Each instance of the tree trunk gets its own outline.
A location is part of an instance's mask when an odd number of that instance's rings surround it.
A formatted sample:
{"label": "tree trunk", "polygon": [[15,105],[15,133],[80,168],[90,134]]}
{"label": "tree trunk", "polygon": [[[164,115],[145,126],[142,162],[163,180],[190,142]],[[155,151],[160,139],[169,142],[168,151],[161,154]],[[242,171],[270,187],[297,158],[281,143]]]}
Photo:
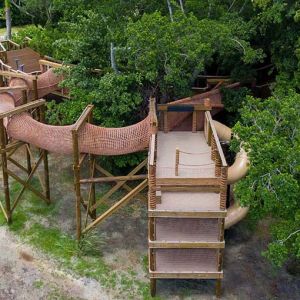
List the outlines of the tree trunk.
{"label": "tree trunk", "polygon": [[184,15],[185,12],[184,10],[183,1],[181,0],[179,0],[180,7]]}
{"label": "tree trunk", "polygon": [[116,65],[115,56],[115,48],[113,44],[114,43],[111,43],[110,52],[111,62],[111,66],[113,70],[117,73],[118,73],[118,70]]}
{"label": "tree trunk", "polygon": [[11,11],[10,2],[9,0],[5,0],[5,9],[6,25],[6,39],[11,39],[12,34],[12,30],[11,26],[12,28]]}
{"label": "tree trunk", "polygon": [[173,13],[171,4],[169,0],[167,0],[168,10],[169,10],[170,18],[172,22],[174,21],[173,17]]}

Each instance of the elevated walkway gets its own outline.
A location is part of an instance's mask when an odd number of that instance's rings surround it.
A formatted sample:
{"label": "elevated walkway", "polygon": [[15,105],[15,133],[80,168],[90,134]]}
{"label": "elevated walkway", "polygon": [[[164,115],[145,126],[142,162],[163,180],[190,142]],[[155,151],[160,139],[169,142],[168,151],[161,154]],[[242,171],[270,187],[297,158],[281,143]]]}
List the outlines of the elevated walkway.
{"label": "elevated walkway", "polygon": [[[158,131],[156,135],[152,135],[149,159],[149,269],[151,284],[151,294],[155,296],[157,279],[217,279],[216,294],[220,297],[221,289],[223,251],[225,246],[224,237],[224,220],[226,216],[226,196],[227,166],[210,114],[208,105],[197,109],[194,105],[179,105],[176,109],[185,113],[188,109],[193,111],[194,119],[190,132],[184,131],[169,131],[167,124],[164,124],[164,131]],[[201,114],[203,132],[196,129],[196,123],[197,114]],[[168,108],[163,107],[164,121],[168,122]],[[175,108],[171,107],[173,113]]]}

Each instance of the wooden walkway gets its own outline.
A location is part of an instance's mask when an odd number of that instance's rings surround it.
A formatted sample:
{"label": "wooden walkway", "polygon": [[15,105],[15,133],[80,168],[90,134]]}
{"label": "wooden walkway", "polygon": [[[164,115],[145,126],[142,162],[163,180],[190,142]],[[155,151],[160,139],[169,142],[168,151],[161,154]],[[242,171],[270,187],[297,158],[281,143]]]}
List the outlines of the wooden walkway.
{"label": "wooden walkway", "polygon": [[[227,165],[222,165],[223,152],[219,154],[220,146],[209,118],[205,118],[205,131],[190,132],[172,131],[166,133],[159,131],[156,136],[156,145],[153,165],[151,165],[151,149],[150,153],[149,180],[149,208],[148,212],[149,218],[149,269],[151,284],[151,293],[155,296],[157,279],[217,279],[216,295],[220,297],[221,289],[223,250],[225,246],[224,237],[224,219],[226,215],[226,177]],[[178,167],[178,172],[176,175],[176,167]]]}
{"label": "wooden walkway", "polygon": [[[39,61],[41,58],[40,54],[29,48],[22,48],[22,49],[7,51],[7,61],[6,63],[15,70],[20,70],[26,73],[30,73],[40,71],[40,66]],[[24,66],[23,71],[20,66]]]}

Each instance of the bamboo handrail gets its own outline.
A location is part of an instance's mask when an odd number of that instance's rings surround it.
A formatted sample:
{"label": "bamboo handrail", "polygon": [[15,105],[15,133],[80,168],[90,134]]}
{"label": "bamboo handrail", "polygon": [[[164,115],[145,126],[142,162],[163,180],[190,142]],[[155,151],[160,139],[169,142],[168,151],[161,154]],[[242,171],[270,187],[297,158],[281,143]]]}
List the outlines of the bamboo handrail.
{"label": "bamboo handrail", "polygon": [[212,136],[213,134],[215,144],[217,151],[219,154],[221,162],[221,164],[223,167],[227,167],[227,163],[221,146],[216,130],[210,113],[209,111],[206,111],[205,114],[209,123],[209,125],[212,131]]}
{"label": "bamboo handrail", "polygon": [[81,178],[80,183],[83,184],[98,183],[103,182],[109,182],[128,181],[133,181],[137,180],[146,179],[147,177],[147,175],[146,174],[142,174],[140,175],[122,176],[101,177],[96,178],[82,179]]}
{"label": "bamboo handrail", "polygon": [[25,90],[29,87],[25,86],[14,86],[12,87],[0,87],[0,93],[5,93],[9,91],[21,90]]}
{"label": "bamboo handrail", "polygon": [[40,65],[43,66],[49,66],[53,68],[58,68],[63,66],[63,64],[55,62],[49,61],[50,60],[40,59],[39,62]]}
{"label": "bamboo handrail", "polygon": [[0,71],[0,76],[9,77],[20,78],[25,79],[23,78],[28,79],[34,80],[35,78],[36,80],[36,76],[32,75],[29,75],[25,73],[9,71]]}
{"label": "bamboo handrail", "polygon": [[94,107],[93,105],[87,105],[87,106],[84,110],[81,115],[78,119],[74,125],[74,129],[73,130],[77,131],[82,127],[84,123],[88,118],[92,111]]}
{"label": "bamboo handrail", "polygon": [[151,137],[149,151],[149,165],[153,166],[155,163],[155,150],[156,138],[156,134],[152,134]]}
{"label": "bamboo handrail", "polygon": [[40,107],[40,106],[45,104],[46,102],[46,100],[42,99],[38,99],[40,100],[33,101],[29,103],[22,105],[10,110],[11,111],[5,111],[7,112],[0,113],[0,119],[1,119],[12,116],[13,115],[21,113],[29,110],[35,108]]}

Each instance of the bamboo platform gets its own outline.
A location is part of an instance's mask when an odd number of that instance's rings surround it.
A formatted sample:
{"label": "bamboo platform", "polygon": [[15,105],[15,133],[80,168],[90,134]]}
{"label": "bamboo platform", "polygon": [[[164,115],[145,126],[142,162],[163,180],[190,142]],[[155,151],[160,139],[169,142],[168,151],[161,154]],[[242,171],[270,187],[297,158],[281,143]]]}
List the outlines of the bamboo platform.
{"label": "bamboo platform", "polygon": [[[40,66],[39,61],[41,58],[40,54],[31,49],[27,47],[25,48],[8,51],[6,52],[7,58],[7,65],[9,65],[12,69],[16,70],[20,70],[26,73],[31,73],[40,71]],[[24,66],[22,70],[21,68],[22,64]]]}
{"label": "bamboo platform", "polygon": [[[209,112],[202,113],[203,124],[199,127],[205,131],[197,131],[196,121],[197,117],[195,112],[199,112],[199,108],[194,110],[190,107],[180,107],[185,114],[188,109],[193,111],[193,124],[188,131],[168,131],[168,123],[167,108],[163,106],[164,118],[164,132],[158,131],[156,135],[152,135],[149,157],[149,205],[148,209],[149,223],[149,271],[152,297],[156,292],[156,279],[216,279],[216,294],[219,298],[221,294],[221,280],[223,276],[222,263],[225,244],[224,239],[224,219],[226,215],[226,197],[227,165]],[[174,106],[171,111],[174,113]]]}
{"label": "bamboo platform", "polygon": [[[211,178],[215,177],[214,172],[214,162],[211,158],[211,149],[207,144],[203,132],[196,132],[196,133],[181,131],[174,131],[167,133],[161,132],[159,131],[157,135],[157,150],[159,154],[157,158],[156,168],[157,170],[157,178],[207,178],[207,177]],[[176,148],[180,148],[180,163],[178,176],[175,176],[175,164]],[[201,153],[200,155],[190,155],[183,152],[192,153]],[[201,168],[196,166],[201,164]]]}

